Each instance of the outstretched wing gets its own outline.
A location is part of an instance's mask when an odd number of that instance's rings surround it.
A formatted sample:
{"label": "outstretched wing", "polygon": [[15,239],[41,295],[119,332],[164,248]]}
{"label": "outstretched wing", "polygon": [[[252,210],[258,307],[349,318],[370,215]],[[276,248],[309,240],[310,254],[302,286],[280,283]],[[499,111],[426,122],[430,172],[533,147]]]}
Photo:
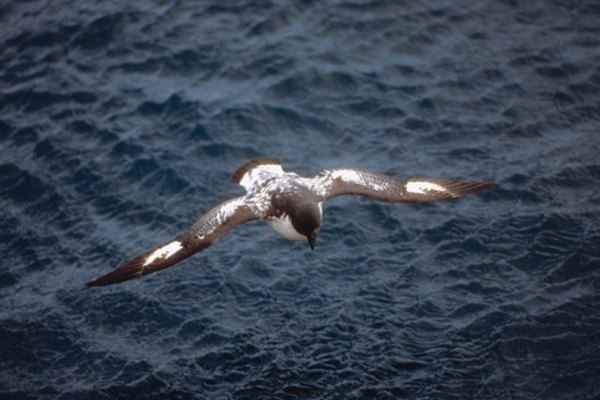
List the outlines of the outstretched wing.
{"label": "outstretched wing", "polygon": [[260,189],[261,185],[274,177],[284,174],[281,164],[280,159],[275,157],[263,157],[252,159],[246,162],[235,171],[231,177],[231,181],[245,187],[246,191],[250,193]]}
{"label": "outstretched wing", "polygon": [[496,184],[490,183],[450,179],[415,178],[400,179],[365,170],[355,169],[327,169],[319,172],[313,179],[315,186],[314,190],[320,194],[322,201],[342,195],[358,195],[367,196],[385,202],[428,202],[461,197],[466,195],[483,191],[492,188]]}
{"label": "outstretched wing", "polygon": [[156,271],[167,268],[192,255],[210,246],[226,234],[233,228],[238,225],[258,218],[254,211],[245,204],[244,197],[238,197],[222,203],[208,212],[201,219],[185,232],[181,234],[174,239],[141,254],[123,264],[113,271],[87,283],[88,286],[102,286],[137,278]]}

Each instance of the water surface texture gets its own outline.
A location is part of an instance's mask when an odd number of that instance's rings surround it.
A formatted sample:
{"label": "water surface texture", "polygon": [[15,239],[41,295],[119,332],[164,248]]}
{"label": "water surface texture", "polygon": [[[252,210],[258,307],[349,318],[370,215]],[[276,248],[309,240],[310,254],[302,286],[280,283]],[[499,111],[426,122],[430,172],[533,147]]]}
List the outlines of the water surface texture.
{"label": "water surface texture", "polygon": [[[595,399],[600,395],[600,7],[596,1],[176,1],[31,1],[3,1],[0,11],[0,399],[323,399]],[[174,267],[135,281],[102,288],[85,288],[85,282],[116,267],[120,262],[181,232],[212,206],[244,191],[227,181],[234,169],[247,159],[262,155],[280,156],[288,169],[307,175],[332,166],[357,166],[400,176],[454,177],[498,182],[499,188],[481,195],[432,205],[382,204],[359,198],[338,198],[325,205],[325,223],[313,253],[305,242],[287,242],[256,221],[236,230],[218,244]]]}

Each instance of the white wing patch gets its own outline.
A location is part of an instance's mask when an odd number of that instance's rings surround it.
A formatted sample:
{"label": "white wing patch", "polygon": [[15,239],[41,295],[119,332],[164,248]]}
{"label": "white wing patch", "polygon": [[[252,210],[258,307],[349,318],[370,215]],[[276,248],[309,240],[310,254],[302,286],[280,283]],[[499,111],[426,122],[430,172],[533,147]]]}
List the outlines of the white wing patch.
{"label": "white wing patch", "polygon": [[248,192],[255,191],[257,184],[273,176],[278,176],[284,174],[282,167],[278,164],[263,164],[255,167],[245,173],[240,180],[239,184],[245,187]]}
{"label": "white wing patch", "polygon": [[237,198],[223,204],[218,210],[219,218],[223,221],[231,216],[235,213],[239,206],[245,204],[245,201],[241,199]]}
{"label": "white wing patch", "polygon": [[406,183],[405,187],[407,192],[411,193],[420,194],[427,194],[426,192],[428,191],[447,192],[447,189],[440,185],[432,182],[422,181],[413,181]]}
{"label": "white wing patch", "polygon": [[200,224],[201,225],[199,231],[195,233],[197,239],[202,240],[207,236],[212,234],[224,223],[236,213],[238,208],[243,205],[250,205],[245,203],[245,197],[238,197],[225,202],[214,208],[202,217]]}
{"label": "white wing patch", "polygon": [[156,260],[164,258],[168,258],[172,256],[178,252],[183,248],[180,241],[173,241],[159,248],[150,254],[147,258],[143,265],[145,266],[150,264]]}
{"label": "white wing patch", "polygon": [[377,180],[356,170],[350,169],[337,169],[332,172],[331,177],[334,179],[338,178],[347,183],[352,183],[365,186],[377,191],[384,191],[389,189],[389,185],[381,179]]}
{"label": "white wing patch", "polygon": [[242,199],[237,198],[233,200],[225,203],[218,209],[217,214],[217,225],[221,224],[229,218],[234,215],[238,208],[245,203]]}
{"label": "white wing patch", "polygon": [[357,171],[350,169],[338,169],[333,171],[331,175],[334,180],[338,178],[346,182],[353,183],[361,184],[365,183]]}

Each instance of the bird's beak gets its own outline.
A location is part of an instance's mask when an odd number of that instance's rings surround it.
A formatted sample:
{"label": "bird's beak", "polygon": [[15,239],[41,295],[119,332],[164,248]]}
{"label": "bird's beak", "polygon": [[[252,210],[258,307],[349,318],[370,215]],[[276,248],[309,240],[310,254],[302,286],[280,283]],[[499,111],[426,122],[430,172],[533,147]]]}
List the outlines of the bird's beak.
{"label": "bird's beak", "polygon": [[314,250],[314,249],[316,238],[316,234],[313,233],[307,237],[309,245],[310,245],[311,250],[315,251]]}

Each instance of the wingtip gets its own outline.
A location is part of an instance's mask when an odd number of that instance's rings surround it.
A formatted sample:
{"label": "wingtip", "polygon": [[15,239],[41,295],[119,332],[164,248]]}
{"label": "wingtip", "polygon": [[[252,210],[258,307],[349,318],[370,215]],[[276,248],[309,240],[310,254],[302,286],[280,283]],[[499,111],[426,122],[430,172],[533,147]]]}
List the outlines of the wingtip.
{"label": "wingtip", "polygon": [[480,191],[485,191],[493,189],[498,187],[498,184],[494,182],[479,182]]}
{"label": "wingtip", "polygon": [[161,270],[173,265],[193,253],[182,251],[183,249],[180,239],[175,239],[144,253],[126,262],[114,270],[87,282],[87,287],[98,286],[105,286],[139,278],[150,273]]}
{"label": "wingtip", "polygon": [[119,279],[115,279],[113,274],[109,272],[109,274],[104,275],[87,282],[86,285],[88,287],[95,287],[106,286],[115,283],[121,282],[125,280],[131,279],[132,278]]}
{"label": "wingtip", "polygon": [[477,191],[486,191],[494,188],[498,185],[496,183],[492,182],[474,182],[474,189]]}
{"label": "wingtip", "polygon": [[90,281],[85,284],[89,287],[105,286],[137,278],[143,275],[143,266],[140,262],[140,257],[139,257],[104,275],[102,275]]}
{"label": "wingtip", "polygon": [[454,197],[462,197],[468,195],[483,192],[495,188],[498,184],[491,182],[468,181],[464,181],[456,180],[458,181],[451,182],[448,187],[451,191]]}
{"label": "wingtip", "polygon": [[97,278],[96,278],[85,283],[86,287],[94,287],[103,286],[107,284],[105,283],[103,284],[101,280],[101,277]]}

